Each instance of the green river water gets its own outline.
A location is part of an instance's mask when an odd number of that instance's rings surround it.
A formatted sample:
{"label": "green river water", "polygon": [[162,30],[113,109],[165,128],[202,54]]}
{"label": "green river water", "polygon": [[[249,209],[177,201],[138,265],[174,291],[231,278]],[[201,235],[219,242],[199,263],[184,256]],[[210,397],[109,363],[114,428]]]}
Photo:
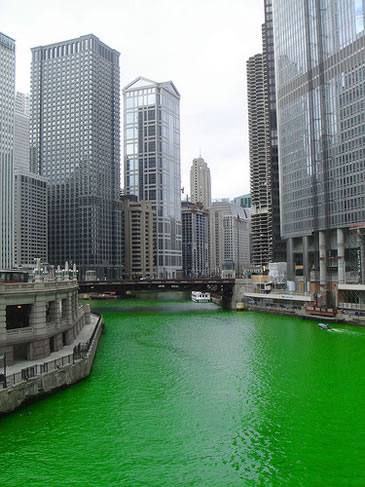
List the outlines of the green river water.
{"label": "green river water", "polygon": [[0,420],[0,487],[118,487],[195,486],[199,487],[252,486],[365,486],[365,328],[339,325],[328,332],[317,327],[317,322],[257,313],[224,311],[212,304],[193,304],[186,295],[166,293],[134,299],[92,303],[103,312],[106,328],[101,340],[91,376],[77,385],[31,405]]}

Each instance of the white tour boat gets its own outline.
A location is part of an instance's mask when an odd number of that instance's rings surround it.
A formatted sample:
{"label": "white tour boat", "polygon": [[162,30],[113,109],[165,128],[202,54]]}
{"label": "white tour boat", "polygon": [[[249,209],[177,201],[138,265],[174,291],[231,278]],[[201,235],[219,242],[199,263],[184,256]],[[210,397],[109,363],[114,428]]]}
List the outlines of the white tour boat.
{"label": "white tour boat", "polygon": [[210,293],[197,291],[192,291],[191,296],[192,301],[202,303],[206,303],[211,301]]}

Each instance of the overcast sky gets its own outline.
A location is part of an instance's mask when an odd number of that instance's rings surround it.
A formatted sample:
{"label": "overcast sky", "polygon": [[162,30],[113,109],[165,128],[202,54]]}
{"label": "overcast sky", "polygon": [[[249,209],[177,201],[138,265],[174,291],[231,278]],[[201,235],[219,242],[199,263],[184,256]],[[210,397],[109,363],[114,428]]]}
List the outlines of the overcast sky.
{"label": "overcast sky", "polygon": [[29,92],[30,76],[30,48],[61,41],[92,33],[105,43],[120,52],[121,89],[140,75],[159,82],[172,80],[181,94],[181,173],[185,194],[190,192],[189,176],[192,159],[201,154],[211,168],[212,198],[235,197],[249,192],[249,170],[245,60],[261,51],[261,26],[264,15],[263,0],[103,0],[65,0],[57,3],[47,0],[4,0],[1,5],[0,31],[16,40],[17,64],[16,83],[18,91]]}

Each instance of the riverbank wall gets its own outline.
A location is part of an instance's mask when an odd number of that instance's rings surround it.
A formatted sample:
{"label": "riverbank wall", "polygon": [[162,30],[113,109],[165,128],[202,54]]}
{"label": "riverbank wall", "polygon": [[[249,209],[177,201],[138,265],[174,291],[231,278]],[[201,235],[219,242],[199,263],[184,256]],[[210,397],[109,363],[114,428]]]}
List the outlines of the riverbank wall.
{"label": "riverbank wall", "polygon": [[246,303],[241,303],[241,306],[237,306],[238,303],[236,303],[234,310],[239,311],[248,311],[283,316],[291,316],[304,319],[327,323],[349,324],[359,326],[365,326],[365,316],[353,313],[343,310],[338,310],[334,316],[329,316],[310,314],[303,308],[298,306],[296,310],[294,305],[292,309],[281,307],[273,307],[265,305],[260,305],[258,304],[254,305]]}
{"label": "riverbank wall", "polygon": [[90,337],[89,343],[85,343],[75,346],[73,353],[41,364],[36,364],[20,371],[22,380],[19,382],[0,390],[0,416],[8,414],[30,403],[37,401],[62,389],[71,386],[76,383],[89,376],[92,368],[99,341],[104,328],[104,322],[102,316],[97,317],[97,322]]}

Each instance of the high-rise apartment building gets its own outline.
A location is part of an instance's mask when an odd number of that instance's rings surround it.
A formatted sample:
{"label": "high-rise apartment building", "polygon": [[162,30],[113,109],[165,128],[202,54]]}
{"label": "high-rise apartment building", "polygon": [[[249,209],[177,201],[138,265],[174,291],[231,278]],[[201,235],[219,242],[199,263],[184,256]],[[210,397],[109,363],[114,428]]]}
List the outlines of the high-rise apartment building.
{"label": "high-rise apartment building", "polygon": [[285,244],[280,237],[279,179],[278,172],[278,157],[276,111],[275,81],[273,43],[272,10],[272,0],[265,0],[265,22],[262,27],[263,45],[263,52],[252,57],[247,62],[247,81],[250,161],[250,180],[252,204],[252,263],[259,265],[266,265],[270,262],[276,262],[285,260]]}
{"label": "high-rise apartment building", "polygon": [[67,260],[77,264],[82,279],[86,270],[94,270],[99,279],[121,277],[122,269],[120,183],[120,88],[119,53],[103,43],[94,35],[86,35],[78,38],[32,49],[31,90],[31,170],[47,178],[49,185],[49,213],[48,220],[49,260],[51,264],[62,264]]}
{"label": "high-rise apartment building", "polygon": [[135,278],[154,277],[154,266],[153,262],[154,258],[154,212],[152,208],[152,203],[147,201],[139,201],[136,195],[128,195],[126,196],[121,196],[122,203],[124,230],[124,270],[123,275],[127,278]]}
{"label": "high-rise apartment building", "polygon": [[14,263],[14,152],[14,114],[15,92],[15,41],[4,34],[0,33],[0,129],[0,269],[9,269],[13,267]]}
{"label": "high-rise apartment building", "polygon": [[209,275],[209,255],[208,251],[209,219],[209,213],[204,208],[202,203],[194,203],[187,201],[182,201],[182,250],[183,270],[185,275],[189,277],[205,277]]}
{"label": "high-rise apartment building", "polygon": [[193,160],[192,166],[190,172],[190,195],[192,203],[202,203],[205,208],[208,208],[211,204],[211,181],[210,170],[207,164],[201,156]]}
{"label": "high-rise apartment building", "polygon": [[172,81],[159,83],[140,77],[124,88],[124,165],[125,189],[126,193],[136,195],[140,201],[150,201],[156,214],[155,221],[155,270],[157,277],[175,277],[176,273],[182,267],[181,213],[180,137],[179,94]]}
{"label": "high-rise apartment building", "polygon": [[[344,283],[352,281],[353,290],[359,289],[353,281],[364,282],[365,272],[363,229],[365,225],[365,95],[364,87],[365,73],[365,32],[364,28],[365,10],[363,2],[355,0],[340,2],[336,0],[274,0],[273,7],[280,173],[281,234],[288,242],[288,274],[290,279],[297,277],[300,269],[304,280],[319,283],[317,287],[319,303],[334,305],[333,281],[337,281],[339,290],[343,292]],[[351,297],[357,305],[360,299],[358,294]]]}

